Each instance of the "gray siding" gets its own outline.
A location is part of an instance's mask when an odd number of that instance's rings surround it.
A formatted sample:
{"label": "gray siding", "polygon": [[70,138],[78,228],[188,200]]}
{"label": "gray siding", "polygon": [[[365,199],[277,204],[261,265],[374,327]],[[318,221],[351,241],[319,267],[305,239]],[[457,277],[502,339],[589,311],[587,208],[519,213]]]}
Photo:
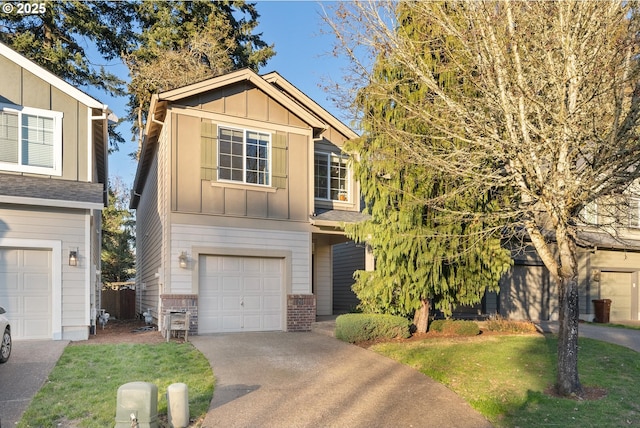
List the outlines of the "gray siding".
{"label": "gray siding", "polygon": [[359,300],[351,288],[355,281],[353,275],[356,270],[365,270],[365,248],[361,246],[356,246],[355,242],[347,242],[333,246],[333,313],[338,314],[347,313],[353,311],[359,303]]}
{"label": "gray siding", "polygon": [[157,316],[157,309],[160,290],[160,278],[156,274],[161,272],[162,248],[163,237],[162,224],[158,207],[158,189],[155,184],[158,177],[158,160],[157,155],[150,170],[148,179],[136,213],[136,270],[137,306],[136,311],[140,314],[149,309],[154,309],[154,316]]}

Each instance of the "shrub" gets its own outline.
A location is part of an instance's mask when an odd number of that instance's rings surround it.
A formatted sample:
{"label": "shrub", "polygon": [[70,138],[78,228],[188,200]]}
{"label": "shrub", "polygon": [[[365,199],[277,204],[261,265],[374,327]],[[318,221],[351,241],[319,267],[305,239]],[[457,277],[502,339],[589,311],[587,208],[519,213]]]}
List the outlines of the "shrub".
{"label": "shrub", "polygon": [[479,334],[480,330],[478,324],[473,321],[444,319],[446,320],[435,320],[431,322],[429,330],[446,334],[462,336],[474,336]]}
{"label": "shrub", "polygon": [[497,317],[486,321],[486,327],[487,331],[499,332],[514,333],[535,333],[537,330],[534,323],[527,321],[522,321],[508,320],[501,317]]}
{"label": "shrub", "polygon": [[403,317],[383,314],[361,314],[353,313],[338,316],[336,322],[335,337],[341,340],[352,343],[380,339],[406,338],[410,336],[409,329],[409,321]]}

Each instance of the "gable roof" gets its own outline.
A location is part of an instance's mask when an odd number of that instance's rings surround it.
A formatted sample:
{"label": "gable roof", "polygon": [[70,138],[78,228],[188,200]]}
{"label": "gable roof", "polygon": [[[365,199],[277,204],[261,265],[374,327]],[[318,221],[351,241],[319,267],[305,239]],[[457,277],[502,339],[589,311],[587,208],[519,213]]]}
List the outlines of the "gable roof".
{"label": "gable roof", "polygon": [[45,69],[21,54],[15,51],[6,45],[0,42],[0,54],[16,64],[32,73],[63,92],[89,107],[107,111],[107,106],[73,86],[54,74]]}
{"label": "gable roof", "polygon": [[157,94],[152,97],[148,115],[137,169],[132,191],[130,208],[136,209],[145,184],[147,175],[152,162],[156,144],[165,118],[168,104],[209,91],[214,90],[236,83],[244,81],[250,82],[266,94],[289,110],[314,129],[314,135],[327,129],[328,125],[333,126],[349,138],[357,138],[357,134],[299,90],[276,72],[261,76],[252,70],[246,68]]}
{"label": "gable roof", "polygon": [[358,138],[359,135],[309,97],[288,81],[277,72],[272,72],[261,76],[264,80],[278,87],[297,102],[304,108],[308,109],[314,114],[327,123],[331,125],[350,139]]}
{"label": "gable roof", "polygon": [[[97,109],[101,111],[102,115],[94,118],[100,119],[104,116],[107,121],[117,119],[109,109],[107,105],[100,102],[62,79],[6,45],[0,42],[0,55],[24,69],[81,103],[92,109]],[[108,178],[108,133],[107,126],[95,126],[92,133],[95,154],[96,152],[95,166],[98,176],[98,181],[103,183],[103,190],[106,190]],[[104,204],[107,205],[107,195],[104,191]]]}

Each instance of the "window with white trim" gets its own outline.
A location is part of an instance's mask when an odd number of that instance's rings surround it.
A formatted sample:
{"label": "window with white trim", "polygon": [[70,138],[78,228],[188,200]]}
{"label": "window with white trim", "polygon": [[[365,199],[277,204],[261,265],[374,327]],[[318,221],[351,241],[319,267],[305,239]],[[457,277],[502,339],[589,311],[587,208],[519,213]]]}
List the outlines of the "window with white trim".
{"label": "window with white trim", "polygon": [[350,201],[348,158],[334,153],[316,152],[314,158],[314,196],[318,199],[346,202]]}
{"label": "window with white trim", "polygon": [[14,171],[53,175],[61,175],[62,153],[62,113],[26,107],[4,104],[0,104],[0,169]]}
{"label": "window with white trim", "polygon": [[218,179],[253,184],[270,186],[270,134],[247,130],[219,127],[218,132],[219,143],[218,160]]}

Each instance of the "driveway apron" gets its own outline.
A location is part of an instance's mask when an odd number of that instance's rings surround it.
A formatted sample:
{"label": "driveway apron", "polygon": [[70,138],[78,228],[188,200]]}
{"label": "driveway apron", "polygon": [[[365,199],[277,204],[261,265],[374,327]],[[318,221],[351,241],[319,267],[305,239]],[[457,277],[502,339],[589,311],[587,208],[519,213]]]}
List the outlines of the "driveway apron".
{"label": "driveway apron", "polygon": [[450,427],[491,427],[490,423],[453,392],[417,371],[373,352],[318,333],[261,332],[196,336],[189,339],[209,360],[216,378],[214,395],[203,427]]}
{"label": "driveway apron", "polygon": [[14,341],[10,358],[6,363],[0,365],[0,427],[13,427],[20,419],[34,396],[43,385],[67,345],[68,341],[39,340],[37,341]]}

